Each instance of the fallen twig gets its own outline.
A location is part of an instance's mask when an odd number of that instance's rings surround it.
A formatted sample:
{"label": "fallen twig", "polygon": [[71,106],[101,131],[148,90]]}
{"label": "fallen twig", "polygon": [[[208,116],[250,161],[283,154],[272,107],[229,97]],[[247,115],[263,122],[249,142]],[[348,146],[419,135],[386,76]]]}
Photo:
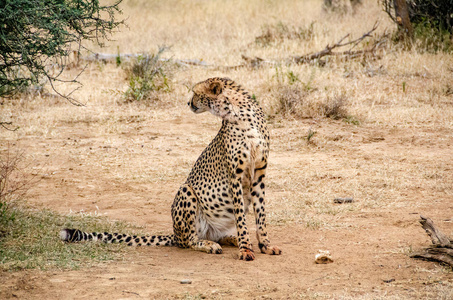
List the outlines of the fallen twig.
{"label": "fallen twig", "polygon": [[333,202],[337,204],[351,203],[355,201],[354,200],[352,197],[348,197],[344,198],[335,198]]}
{"label": "fallen twig", "polygon": [[17,127],[12,129],[8,126],[13,126],[12,123],[13,122],[0,122],[0,127],[2,127],[7,130],[10,131],[15,131],[19,129],[19,127]]}

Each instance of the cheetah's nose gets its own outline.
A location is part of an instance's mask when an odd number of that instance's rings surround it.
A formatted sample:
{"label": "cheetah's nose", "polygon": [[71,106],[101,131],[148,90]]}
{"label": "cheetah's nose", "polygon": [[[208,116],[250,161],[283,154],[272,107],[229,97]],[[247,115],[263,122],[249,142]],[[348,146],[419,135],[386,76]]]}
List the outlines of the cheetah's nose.
{"label": "cheetah's nose", "polygon": [[197,108],[193,103],[193,101],[190,101],[188,104],[193,112],[196,112],[198,110],[198,106]]}

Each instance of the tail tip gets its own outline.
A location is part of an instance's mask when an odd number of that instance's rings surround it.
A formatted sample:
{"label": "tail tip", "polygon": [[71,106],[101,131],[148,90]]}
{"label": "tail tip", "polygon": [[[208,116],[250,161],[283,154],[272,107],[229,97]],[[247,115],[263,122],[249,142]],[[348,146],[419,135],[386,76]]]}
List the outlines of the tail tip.
{"label": "tail tip", "polygon": [[71,236],[70,231],[69,233],[69,229],[64,229],[60,231],[60,237],[62,241],[69,241]]}

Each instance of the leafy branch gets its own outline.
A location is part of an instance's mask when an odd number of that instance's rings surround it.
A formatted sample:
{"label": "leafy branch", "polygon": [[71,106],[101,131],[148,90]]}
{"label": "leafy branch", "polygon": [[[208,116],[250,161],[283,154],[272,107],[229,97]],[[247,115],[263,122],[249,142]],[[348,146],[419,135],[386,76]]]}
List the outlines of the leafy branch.
{"label": "leafy branch", "polygon": [[70,96],[76,89],[65,95],[56,90],[54,82],[67,82],[81,85],[77,79],[80,73],[75,78],[68,80],[61,79],[60,76],[65,68],[68,55],[73,51],[79,52],[85,48],[82,41],[91,40],[102,46],[102,41],[108,38],[114,29],[124,22],[115,20],[115,14],[121,12],[119,8],[120,0],[111,5],[101,6],[98,0],[7,0],[0,8],[0,18],[2,22],[0,26],[0,96],[5,97],[13,95],[18,92],[23,91],[30,86],[42,84],[42,80],[48,80],[54,92],[76,105],[83,105]]}

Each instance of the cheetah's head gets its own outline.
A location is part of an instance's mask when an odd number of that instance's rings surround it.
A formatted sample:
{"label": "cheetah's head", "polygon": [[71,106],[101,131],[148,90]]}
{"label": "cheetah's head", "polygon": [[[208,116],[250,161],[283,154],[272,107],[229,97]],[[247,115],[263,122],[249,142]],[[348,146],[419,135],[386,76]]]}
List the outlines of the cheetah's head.
{"label": "cheetah's head", "polygon": [[211,113],[224,119],[228,119],[234,117],[237,111],[236,103],[231,96],[231,86],[235,84],[233,81],[227,78],[210,78],[195,85],[192,90],[194,94],[192,98],[188,103],[188,104],[192,111],[198,114],[209,110]]}

